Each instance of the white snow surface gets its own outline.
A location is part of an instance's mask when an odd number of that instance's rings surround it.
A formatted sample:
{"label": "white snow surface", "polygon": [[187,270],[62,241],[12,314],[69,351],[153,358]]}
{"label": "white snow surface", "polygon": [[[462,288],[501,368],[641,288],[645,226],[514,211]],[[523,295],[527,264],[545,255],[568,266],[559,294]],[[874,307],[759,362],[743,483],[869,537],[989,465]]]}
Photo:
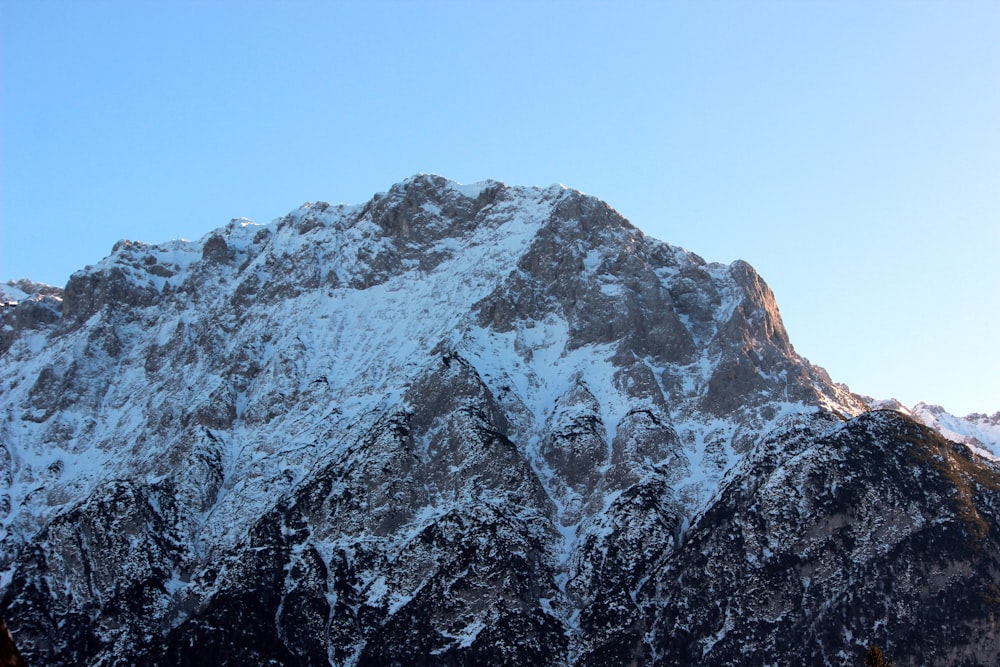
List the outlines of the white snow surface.
{"label": "white snow surface", "polygon": [[15,302],[26,300],[30,295],[12,284],[6,283],[8,284],[0,284],[0,302],[16,301]]}
{"label": "white snow surface", "polygon": [[58,294],[61,290],[56,287],[42,283],[38,283],[25,279],[16,281],[10,280],[5,283],[0,283],[0,303],[17,302],[32,300],[41,300],[47,296],[54,299],[59,300]]}

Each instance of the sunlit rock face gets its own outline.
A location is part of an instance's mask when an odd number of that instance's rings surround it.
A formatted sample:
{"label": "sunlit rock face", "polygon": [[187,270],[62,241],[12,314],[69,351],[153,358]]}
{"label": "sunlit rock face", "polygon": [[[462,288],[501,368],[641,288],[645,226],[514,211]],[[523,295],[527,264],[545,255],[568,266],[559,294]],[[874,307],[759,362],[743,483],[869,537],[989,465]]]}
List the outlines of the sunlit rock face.
{"label": "sunlit rock face", "polygon": [[721,265],[645,236],[607,204],[567,188],[518,188],[491,181],[466,187],[436,176],[416,176],[356,207],[309,204],[266,226],[238,219],[195,242],[117,243],[108,258],[72,276],[64,291],[39,294],[4,312],[0,334],[0,595],[10,632],[29,664],[396,665],[857,664],[869,644],[878,644],[900,665],[993,664],[1000,651],[1000,547],[997,543],[1000,473],[982,438],[955,443],[897,411],[876,411],[793,351],[771,290],[746,262]]}

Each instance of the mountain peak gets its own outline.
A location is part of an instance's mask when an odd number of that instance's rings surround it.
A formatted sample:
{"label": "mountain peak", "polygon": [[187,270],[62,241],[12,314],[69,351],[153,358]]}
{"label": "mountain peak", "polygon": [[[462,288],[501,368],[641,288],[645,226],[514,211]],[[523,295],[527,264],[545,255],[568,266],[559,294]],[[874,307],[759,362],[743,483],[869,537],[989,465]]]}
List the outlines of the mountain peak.
{"label": "mountain peak", "polygon": [[[881,595],[882,550],[847,515],[894,521],[885,539],[935,564],[947,534],[916,543],[924,527],[946,532],[953,523],[977,535],[984,549],[949,552],[958,572],[980,572],[996,516],[964,485],[959,506],[945,504],[953,468],[988,488],[997,472],[901,415],[862,416],[869,406],[794,352],[770,288],[748,263],[715,264],[644,234],[603,201],[561,186],[530,188],[488,181],[468,186],[421,173],[358,205],[307,204],[266,225],[239,218],[193,242],[118,242],[108,258],[72,276],[63,295],[62,314],[21,324],[20,308],[5,316],[0,386],[10,417],[0,425],[0,588],[14,637],[31,662],[55,664],[110,662],[164,664],[200,659],[225,664],[401,664],[419,656],[426,662],[592,664],[630,660],[682,662],[697,654],[711,664],[781,660],[796,654],[849,655],[886,619],[854,613],[842,581],[862,581],[867,595]],[[905,617],[936,646],[976,658],[966,638],[918,625],[922,617]],[[741,581],[771,592],[788,632],[759,625],[767,614]],[[905,517],[863,489],[911,489]],[[940,603],[940,614],[958,614],[981,633],[996,632],[963,603]],[[838,614],[835,633],[810,631],[817,614]],[[47,632],[59,609],[85,621]],[[756,610],[736,618],[712,615],[723,608]],[[701,604],[710,591],[731,596],[714,606]],[[978,591],[983,583],[971,573],[960,590]]]}

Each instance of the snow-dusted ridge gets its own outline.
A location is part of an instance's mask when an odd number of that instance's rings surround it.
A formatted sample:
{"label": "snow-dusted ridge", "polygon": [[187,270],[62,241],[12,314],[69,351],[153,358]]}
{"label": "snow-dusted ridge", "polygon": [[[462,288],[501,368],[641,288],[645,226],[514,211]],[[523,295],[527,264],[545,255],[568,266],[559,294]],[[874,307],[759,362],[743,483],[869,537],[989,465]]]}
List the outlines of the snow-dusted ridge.
{"label": "snow-dusted ridge", "polygon": [[976,454],[1000,461],[1000,411],[991,416],[980,413],[973,413],[962,417],[952,414],[941,406],[920,402],[911,407],[906,406],[894,399],[875,400],[869,397],[864,397],[872,409],[894,410],[906,415],[936,431],[953,442],[966,445]]}
{"label": "snow-dusted ridge", "polygon": [[918,403],[909,410],[909,414],[918,421],[934,429],[950,440],[967,445],[977,453],[1000,461],[1000,411],[991,416],[975,413],[961,417],[950,414],[940,406]]}
{"label": "snow-dusted ridge", "polygon": [[[22,337],[10,354],[27,360],[10,368],[3,385],[11,407],[24,409],[24,418],[5,424],[4,439],[15,472],[7,491],[13,511],[0,524],[0,539],[28,538],[53,510],[72,504],[109,479],[140,474],[153,483],[170,472],[156,461],[183,442],[185,434],[170,433],[160,449],[146,446],[122,450],[121,442],[145,443],[162,402],[227,414],[199,418],[223,447],[224,482],[218,498],[198,529],[199,539],[229,545],[272,500],[276,484],[288,490],[331,451],[297,436],[330,419],[351,439],[402,397],[409,385],[434,362],[433,351],[448,348],[470,359],[495,395],[505,395],[525,421],[514,426],[543,481],[554,475],[534,446],[562,396],[578,383],[595,393],[609,451],[619,424],[638,404],[614,385],[621,370],[614,360],[617,343],[583,344],[574,341],[565,313],[555,312],[500,330],[484,326],[474,309],[497,288],[497,277],[524,278],[524,259],[542,231],[553,234],[547,252],[579,251],[584,253],[584,275],[600,283],[600,302],[610,304],[624,292],[606,254],[635,252],[634,247],[651,246],[669,258],[655,276],[664,285],[685,271],[700,270],[720,287],[712,318],[694,335],[707,343],[740,306],[741,292],[723,265],[700,266],[701,258],[647,238],[623,220],[589,232],[608,239],[584,250],[579,222],[571,218],[552,223],[558,205],[593,207],[601,203],[559,185],[543,189],[509,187],[491,180],[468,186],[419,174],[376,196],[366,207],[310,203],[265,226],[240,218],[194,242],[180,240],[156,245],[121,240],[106,259],[72,277],[68,295],[105,280],[114,288],[88,311],[83,327],[91,339],[103,332],[120,303],[140,305],[138,319],[115,328],[116,355],[99,349],[78,359],[81,333],[42,345],[38,334]],[[766,416],[700,417],[699,405],[725,352],[709,348],[668,372],[664,364],[646,358],[638,367],[658,380],[653,396],[661,394],[667,374],[683,387],[664,414],[684,445],[682,494],[695,510],[715,492],[714,485],[739,458],[726,434],[767,429],[780,416],[817,409],[794,401]],[[33,406],[31,377],[62,376],[71,370],[91,379],[79,400],[49,410]],[[238,360],[235,370],[201,357],[186,368],[180,384],[174,367],[150,372],[150,361],[161,349],[203,347],[217,358]],[[498,194],[473,220],[457,229],[442,207],[472,207],[490,191]],[[816,393],[822,407],[856,415],[859,407],[828,388]],[[376,221],[378,209],[405,206],[417,191],[410,221]],[[314,400],[298,402],[275,423],[274,400],[322,393],[321,407]],[[558,506],[570,501],[577,516],[586,501],[574,490],[551,491]],[[705,442],[723,437],[724,447],[708,462]],[[271,461],[285,472],[259,487],[250,481],[278,473]],[[51,448],[50,433],[60,433],[60,446]],[[649,410],[665,410],[646,399],[639,399]],[[419,194],[434,187],[432,198]]]}
{"label": "snow-dusted ridge", "polygon": [[[684,559],[726,548],[711,532],[728,510],[813,513],[812,499],[790,506],[788,497],[850,462],[850,442],[874,452],[901,427],[882,415],[863,421],[869,405],[794,352],[768,286],[745,261],[722,266],[646,236],[602,201],[564,187],[513,187],[492,180],[465,186],[433,175],[417,175],[358,205],[307,204],[266,225],[239,218],[193,242],[118,242],[109,257],[74,274],[62,293],[4,313],[0,373],[0,594],[26,621],[44,627],[50,599],[93,620],[63,645],[31,644],[41,662],[68,661],[73,641],[99,646],[100,660],[181,661],[193,645],[222,660],[258,662],[262,655],[217,631],[233,626],[274,639],[279,663],[381,664],[404,661],[408,651],[463,660],[568,663],[598,662],[609,636],[623,642],[645,622],[651,629],[629,650],[676,655],[654,635],[670,625],[656,601],[676,594],[660,589]],[[796,531],[785,526],[753,539],[753,564],[765,564]],[[717,657],[729,641],[717,626],[695,649]],[[149,607],[113,607],[127,583]],[[156,658],[143,637],[160,637],[167,657]],[[938,413],[941,432],[967,433]],[[231,606],[250,618],[216,617]]]}

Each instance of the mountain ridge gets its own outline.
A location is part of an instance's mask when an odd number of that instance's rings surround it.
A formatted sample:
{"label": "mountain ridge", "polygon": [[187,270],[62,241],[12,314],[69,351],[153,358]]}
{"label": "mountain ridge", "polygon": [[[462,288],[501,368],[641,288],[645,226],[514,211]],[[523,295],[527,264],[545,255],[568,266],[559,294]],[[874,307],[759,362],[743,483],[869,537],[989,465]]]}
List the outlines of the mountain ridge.
{"label": "mountain ridge", "polygon": [[[22,304],[5,316],[1,383],[9,418],[0,426],[5,512],[0,512],[0,587],[14,637],[26,636],[26,655],[55,664],[101,659],[153,664],[193,659],[193,646],[227,664],[265,659],[281,664],[402,664],[416,654],[431,663],[492,661],[596,664],[604,656],[631,656],[648,663],[679,659],[699,647],[707,663],[720,664],[738,655],[723,631],[728,617],[666,618],[663,603],[721,583],[707,574],[684,590],[659,590],[679,563],[698,563],[688,544],[702,540],[731,562],[733,555],[716,533],[762,470],[796,465],[849,479],[868,478],[848,456],[841,467],[817,441],[848,453],[848,442],[880,453],[893,438],[921,443],[931,436],[879,413],[794,352],[769,287],[745,261],[722,266],[646,236],[601,200],[560,186],[521,189],[493,181],[464,187],[437,176],[418,175],[357,206],[308,204],[266,226],[238,219],[195,242],[117,243],[107,259],[69,278],[58,318],[21,317]],[[966,455],[939,441],[933,444],[963,472],[954,480],[964,504],[931,510],[917,495],[910,514],[964,527],[988,549],[952,554],[962,563],[979,563],[964,580],[995,581],[993,466],[980,439]],[[872,516],[865,493],[824,501],[831,487],[809,483],[794,527],[829,505]],[[818,554],[848,548],[865,568],[878,555],[870,535],[858,532],[844,548],[810,537]],[[836,663],[867,638],[818,639],[823,660]],[[741,615],[745,635],[779,652],[778,640]],[[958,634],[931,634],[930,657],[955,649]],[[923,520],[898,527],[898,545],[925,528]],[[830,566],[825,586],[843,596],[840,571]],[[798,533],[788,528],[766,550],[775,553]],[[55,639],[71,618],[85,619],[70,637]],[[684,642],[671,626],[704,628]],[[141,637],[154,637],[168,649],[161,656]],[[715,562],[703,571],[733,575]],[[859,623],[846,608],[845,628]]]}

